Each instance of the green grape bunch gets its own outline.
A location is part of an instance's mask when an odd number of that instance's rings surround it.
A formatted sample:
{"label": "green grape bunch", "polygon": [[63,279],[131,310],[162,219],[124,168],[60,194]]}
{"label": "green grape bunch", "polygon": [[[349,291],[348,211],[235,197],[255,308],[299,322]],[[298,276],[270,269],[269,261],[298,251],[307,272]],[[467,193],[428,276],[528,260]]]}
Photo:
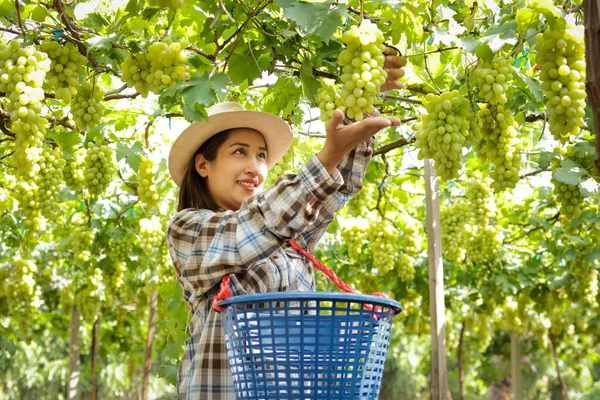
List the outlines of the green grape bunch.
{"label": "green grape bunch", "polygon": [[495,217],[496,210],[496,206],[491,187],[492,182],[488,177],[483,179],[475,179],[470,182],[467,188],[466,196],[472,207],[472,209],[474,224],[479,225],[483,225],[488,224],[490,219]]}
{"label": "green grape bunch", "polygon": [[457,90],[436,95],[431,93],[426,95],[423,102],[426,112],[421,115],[420,120],[413,128],[417,131],[415,145],[419,150],[418,155],[419,159],[429,158],[434,160],[435,169],[440,178],[447,180],[457,178],[461,168],[462,150],[474,139],[473,135],[476,131],[475,122],[471,114],[469,101],[462,97]]}
{"label": "green grape bunch", "polygon": [[366,233],[369,228],[369,223],[365,218],[359,217],[354,218],[348,218],[345,220],[345,224],[341,232],[342,239],[348,251],[348,255],[352,261],[356,261],[361,257],[364,243],[366,238]]}
{"label": "green grape bunch", "polygon": [[94,240],[96,235],[96,232],[93,228],[85,226],[79,226],[74,229],[72,239],[70,242],[70,251],[73,253],[76,264],[85,265],[91,261]]}
{"label": "green grape bunch", "polygon": [[32,182],[24,182],[22,181],[16,184],[14,196],[18,203],[20,209],[24,215],[23,225],[25,228],[27,233],[27,237],[34,239],[37,233],[43,231],[45,228],[46,221],[42,214],[42,212],[39,200],[40,199],[38,186]]}
{"label": "green grape bunch", "polygon": [[341,98],[336,92],[335,87],[332,85],[325,84],[324,82],[321,82],[321,86],[317,92],[316,102],[321,112],[320,117],[321,121],[327,123],[333,116],[335,109],[343,109],[343,106]]}
{"label": "green grape bunch", "polygon": [[76,126],[83,130],[93,127],[99,123],[104,113],[104,106],[102,102],[104,98],[104,92],[97,84],[84,81],[81,85],[77,94],[78,95],[73,96],[71,104],[71,110]]}
{"label": "green grape bunch", "polygon": [[160,218],[156,216],[152,216],[151,218],[140,219],[139,223],[140,225],[140,246],[146,255],[153,255],[165,239],[165,231],[163,228]]}
{"label": "green grape bunch", "polygon": [[76,295],[74,300],[79,310],[83,320],[88,323],[93,323],[96,319],[104,298],[104,280],[102,275],[102,271],[98,268],[93,268],[91,273],[87,278],[87,280],[81,289]]}
{"label": "green grape bunch", "polygon": [[578,218],[581,214],[581,205],[583,201],[583,197],[579,189],[578,185],[571,185],[559,182],[553,179],[552,181],[554,186],[553,191],[556,200],[560,205],[559,213],[569,219]]}
{"label": "green grape bunch", "polygon": [[93,142],[89,142],[87,146],[87,150],[85,162],[85,185],[91,195],[98,195],[104,192],[107,188],[117,172],[117,168],[114,151],[106,144]]}
{"label": "green grape bunch", "polygon": [[471,239],[466,244],[466,256],[468,261],[472,264],[480,264],[488,262],[492,262],[499,258],[500,252],[503,245],[503,241],[504,237],[500,227],[497,225],[488,224],[486,225],[475,225],[472,234]]}
{"label": "green grape bunch", "polygon": [[383,225],[379,224],[371,224],[368,229],[366,236],[370,246],[371,251],[373,255],[373,264],[381,274],[385,274],[394,268],[399,252],[399,244],[398,242],[399,234],[395,227],[386,222]]}
{"label": "green grape bunch", "polygon": [[278,180],[280,176],[286,173],[294,172],[295,149],[299,142],[299,137],[297,136],[293,138],[292,144],[288,150],[280,160],[270,169],[268,174],[265,180],[264,187],[267,188],[273,184]]}
{"label": "green grape bunch", "polygon": [[158,205],[159,199],[159,195],[157,191],[155,180],[155,175],[158,169],[158,167],[152,160],[145,157],[141,157],[139,173],[139,184],[137,190],[141,201],[145,203],[149,207],[154,207]]}
{"label": "green grape bunch", "polygon": [[517,123],[512,114],[510,109],[506,109],[502,106],[492,106],[488,108],[486,105],[482,105],[480,110],[477,115],[479,119],[481,139],[476,143],[475,147],[480,158],[491,162],[493,166],[490,175],[493,181],[491,185],[495,192],[499,192],[508,189],[514,188],[519,180],[519,172],[521,168],[521,161],[522,141],[518,138],[517,129]]}
{"label": "green grape bunch", "polygon": [[48,86],[54,90],[56,98],[61,100],[68,104],[71,103],[73,96],[77,96],[79,84],[78,76],[83,74],[88,63],[88,59],[80,53],[76,45],[71,42],[60,43],[52,40],[45,40],[40,44],[40,49],[48,55],[51,61],[51,67],[46,76],[46,82]]}
{"label": "green grape bunch", "polygon": [[109,255],[112,260],[116,262],[125,261],[131,254],[133,250],[134,244],[134,237],[130,235],[126,235],[122,240],[110,239],[109,242]]}
{"label": "green grape bunch", "polygon": [[394,266],[394,268],[398,274],[398,276],[402,282],[406,282],[410,281],[414,279],[415,272],[414,263],[414,258],[405,253],[400,253],[396,259]]}
{"label": "green grape bunch", "polygon": [[547,102],[549,128],[555,139],[565,143],[570,135],[576,136],[584,124],[586,91],[585,87],[586,73],[584,33],[584,26],[572,26],[567,24],[558,30],[553,30],[549,25],[543,33],[538,33],[536,37],[537,63],[541,68],[540,77],[542,90]]}
{"label": "green grape bunch", "polygon": [[440,212],[442,236],[442,247],[445,259],[451,262],[462,262],[466,255],[466,245],[472,238],[473,229],[471,225],[472,215],[471,207],[465,202],[458,202],[449,206],[443,207]]}
{"label": "green grape bunch", "polygon": [[383,68],[385,57],[382,53],[385,49],[383,34],[376,25],[367,19],[363,19],[359,27],[353,25],[343,33],[342,38],[347,47],[338,57],[338,63],[342,67],[340,100],[343,106],[347,107],[347,116],[358,121],[364,119],[364,113],[370,113],[374,111],[373,103],[387,77],[387,73]]}
{"label": "green grape bunch", "polygon": [[53,148],[50,145],[44,144],[43,147],[42,159],[40,165],[40,172],[36,179],[38,186],[38,201],[42,214],[47,218],[51,218],[55,217],[57,211],[58,195],[61,186],[64,181],[63,176],[63,169],[66,163],[63,157],[61,149],[58,146]]}
{"label": "green grape bunch", "polygon": [[160,90],[171,87],[179,82],[189,80],[191,76],[189,68],[187,64],[188,59],[186,54],[182,51],[188,44],[176,42],[169,44],[162,42],[154,42],[149,47],[146,53],[137,54],[126,58],[121,65],[123,72],[122,80],[130,87],[134,87],[143,97],[147,97],[148,93],[151,92],[158,94]]}
{"label": "green grape bunch", "polygon": [[66,161],[63,173],[66,185],[70,188],[74,190],[80,190],[84,189],[85,185],[85,170],[86,148],[79,148],[74,152],[72,157],[66,160]]}
{"label": "green grape bunch", "polygon": [[512,80],[512,59],[509,57],[497,57],[490,63],[482,63],[474,72],[476,78],[479,91],[479,95],[492,105],[505,104],[508,102],[507,93],[508,86]]}
{"label": "green grape bunch", "polygon": [[46,54],[39,51],[33,46],[23,46],[19,40],[13,40],[8,43],[0,43],[0,92],[4,92],[7,100],[5,107],[10,116],[11,125],[10,130],[15,134],[14,159],[17,175],[27,180],[32,180],[39,170],[38,162],[41,156],[41,148],[43,139],[46,132],[47,120],[40,116],[41,108],[41,102],[45,96],[42,87],[44,79],[50,68],[51,63]]}

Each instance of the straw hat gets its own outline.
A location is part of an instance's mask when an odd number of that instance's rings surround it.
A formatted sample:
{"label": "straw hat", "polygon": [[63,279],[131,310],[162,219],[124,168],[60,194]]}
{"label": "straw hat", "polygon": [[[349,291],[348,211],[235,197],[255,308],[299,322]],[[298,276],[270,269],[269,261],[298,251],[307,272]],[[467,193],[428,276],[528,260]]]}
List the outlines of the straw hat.
{"label": "straw hat", "polygon": [[180,186],[190,160],[199,147],[208,139],[221,131],[236,128],[251,128],[261,133],[265,140],[268,151],[268,160],[267,164],[269,168],[276,164],[287,151],[292,143],[293,135],[289,126],[284,120],[269,113],[246,110],[242,105],[234,102],[221,102],[207,109],[208,120],[193,123],[181,133],[172,145],[168,160],[168,166],[170,174],[175,183]]}

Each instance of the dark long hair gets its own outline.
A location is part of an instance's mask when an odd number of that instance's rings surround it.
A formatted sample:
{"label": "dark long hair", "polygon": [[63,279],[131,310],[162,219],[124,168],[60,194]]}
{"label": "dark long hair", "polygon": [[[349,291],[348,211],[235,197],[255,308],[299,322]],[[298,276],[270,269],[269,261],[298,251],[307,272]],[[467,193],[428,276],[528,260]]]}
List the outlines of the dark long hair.
{"label": "dark long hair", "polygon": [[196,156],[202,153],[207,161],[214,161],[222,144],[229,138],[230,130],[225,130],[214,135],[202,144],[190,159],[180,187],[177,211],[189,208],[206,209],[217,211],[218,207],[208,189],[206,179],[200,176],[195,167]]}

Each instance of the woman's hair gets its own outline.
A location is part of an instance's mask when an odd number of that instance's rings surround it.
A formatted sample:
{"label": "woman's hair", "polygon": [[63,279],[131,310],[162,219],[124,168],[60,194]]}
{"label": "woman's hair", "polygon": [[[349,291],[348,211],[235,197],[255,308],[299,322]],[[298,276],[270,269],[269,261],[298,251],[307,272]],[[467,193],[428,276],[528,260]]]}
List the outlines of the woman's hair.
{"label": "woman's hair", "polygon": [[196,156],[202,153],[207,161],[214,161],[222,144],[228,139],[231,130],[225,130],[216,134],[203,143],[194,154],[189,161],[186,172],[181,183],[179,194],[177,212],[187,208],[206,209],[217,211],[218,207],[211,195],[208,189],[206,179],[200,176],[195,167]]}

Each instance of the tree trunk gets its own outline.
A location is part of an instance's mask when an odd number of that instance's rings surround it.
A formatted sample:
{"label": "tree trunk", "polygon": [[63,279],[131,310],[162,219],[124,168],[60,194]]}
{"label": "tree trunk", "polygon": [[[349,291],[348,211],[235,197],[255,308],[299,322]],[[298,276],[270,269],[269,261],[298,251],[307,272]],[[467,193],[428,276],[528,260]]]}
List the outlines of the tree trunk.
{"label": "tree trunk", "polygon": [[561,376],[560,368],[559,363],[559,359],[557,354],[556,337],[549,331],[549,336],[551,344],[551,348],[557,374],[557,378],[559,382],[560,391],[560,395],[562,400],[567,399],[567,388],[565,383]]}
{"label": "tree trunk", "polygon": [[600,122],[600,0],[586,0],[583,2],[584,10],[584,17],[586,57],[586,74],[587,78],[586,85],[586,91],[593,110],[595,130],[596,150],[595,161],[598,171],[600,171],[600,136],[599,132]]}
{"label": "tree trunk", "polygon": [[150,376],[152,365],[152,350],[154,335],[155,325],[154,327],[157,307],[158,295],[158,291],[156,288],[151,295],[150,306],[149,318],[148,323],[148,330],[145,357],[143,381],[142,392],[141,400],[148,400],[149,384]]}
{"label": "tree trunk", "polygon": [[515,332],[511,332],[511,366],[512,378],[513,396],[513,400],[521,400],[522,398],[521,367],[521,345],[519,335]]}
{"label": "tree trunk", "polygon": [[93,325],[91,349],[92,359],[92,400],[97,400],[98,396],[97,366],[98,343],[99,341],[99,333],[100,313]]}
{"label": "tree trunk", "polygon": [[461,329],[460,334],[457,359],[459,376],[460,400],[464,400],[466,396],[466,393],[464,385],[464,381],[463,356],[463,343],[466,324],[463,320]]}
{"label": "tree trunk", "polygon": [[76,305],[74,303],[71,308],[70,323],[69,357],[69,366],[68,389],[67,399],[72,400],[76,399],[78,395],[78,387],[80,376],[80,339],[79,335],[80,321],[80,314]]}

